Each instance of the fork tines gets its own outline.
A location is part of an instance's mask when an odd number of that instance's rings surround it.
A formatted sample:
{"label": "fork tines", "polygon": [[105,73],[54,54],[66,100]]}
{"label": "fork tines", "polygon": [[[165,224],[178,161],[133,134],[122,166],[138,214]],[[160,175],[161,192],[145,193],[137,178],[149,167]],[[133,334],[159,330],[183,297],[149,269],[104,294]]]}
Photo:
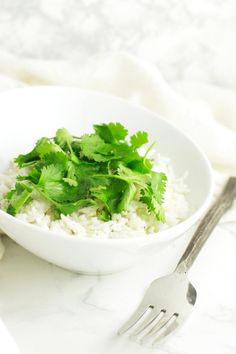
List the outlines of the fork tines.
{"label": "fork tines", "polygon": [[165,309],[157,310],[154,306],[150,305],[147,307],[141,306],[120,329],[117,333],[122,334],[128,332],[131,339],[138,341],[142,343],[148,343],[153,346],[154,346],[161,340],[173,331],[178,325],[176,320],[180,316],[176,313],[170,314]]}

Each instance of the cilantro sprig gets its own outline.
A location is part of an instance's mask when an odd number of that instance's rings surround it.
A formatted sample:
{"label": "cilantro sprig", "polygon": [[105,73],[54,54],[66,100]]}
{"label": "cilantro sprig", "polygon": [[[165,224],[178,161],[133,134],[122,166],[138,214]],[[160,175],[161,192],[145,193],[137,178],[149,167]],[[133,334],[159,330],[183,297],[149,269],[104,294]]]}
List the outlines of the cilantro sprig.
{"label": "cilantro sprig", "polygon": [[148,143],[148,136],[147,132],[139,131],[128,139],[128,130],[119,123],[110,123],[106,124],[97,124],[93,126],[94,130],[93,134],[85,134],[79,137],[72,136],[65,128],[58,129],[54,138],[44,137],[37,141],[33,150],[28,153],[19,155],[15,161],[19,168],[26,168],[27,174],[18,176],[14,189],[6,194],[6,211],[13,216],[20,212],[25,205],[39,195],[48,201],[51,207],[49,212],[57,219],[62,214],[68,215],[82,208],[93,205],[96,209],[98,217],[102,220],[107,221],[111,219],[113,214],[126,211],[133,200],[137,200],[145,204],[148,212],[154,215],[161,222],[165,222],[163,203],[166,184],[166,174],[152,171],[152,162],[147,156],[153,144],[147,150],[143,157],[139,152],[139,148]]}

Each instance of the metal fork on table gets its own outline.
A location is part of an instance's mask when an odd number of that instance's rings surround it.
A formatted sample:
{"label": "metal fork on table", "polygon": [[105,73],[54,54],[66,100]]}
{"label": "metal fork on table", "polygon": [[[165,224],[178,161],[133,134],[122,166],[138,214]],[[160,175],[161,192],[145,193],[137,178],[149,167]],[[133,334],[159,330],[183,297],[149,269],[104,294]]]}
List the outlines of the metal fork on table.
{"label": "metal fork on table", "polygon": [[225,187],[220,195],[200,223],[190,242],[178,263],[176,268],[173,273],[160,278],[153,281],[147,290],[141,303],[136,311],[120,329],[117,333],[122,334],[128,331],[132,331],[130,337],[143,343],[148,342],[154,346],[160,341],[180,326],[189,315],[196,301],[197,293],[194,287],[188,280],[187,273],[208,238],[218,222],[223,215],[231,206],[236,196],[236,177],[230,177]]}

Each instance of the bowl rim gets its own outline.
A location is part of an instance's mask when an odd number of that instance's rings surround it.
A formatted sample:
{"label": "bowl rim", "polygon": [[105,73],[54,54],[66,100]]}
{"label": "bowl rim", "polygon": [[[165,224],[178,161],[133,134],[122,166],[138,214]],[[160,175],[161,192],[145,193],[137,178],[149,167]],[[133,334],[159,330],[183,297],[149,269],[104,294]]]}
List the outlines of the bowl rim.
{"label": "bowl rim", "polygon": [[147,234],[142,236],[136,236],[128,238],[102,238],[82,236],[65,235],[54,231],[44,229],[37,225],[31,224],[16,218],[17,217],[12,216],[0,209],[0,217],[8,218],[11,223],[14,219],[14,223],[27,227],[33,231],[39,231],[43,234],[53,238],[59,238],[74,242],[80,242],[100,244],[133,244],[140,243],[148,244],[152,242],[165,242],[175,238],[179,235],[184,233],[200,219],[211,203],[214,189],[213,172],[211,165],[205,153],[194,141],[181,130],[168,121],[162,116],[142,106],[140,106],[121,97],[108,93],[106,93],[90,89],[85,89],[77,87],[71,86],[49,85],[51,86],[41,85],[35,86],[14,88],[0,93],[0,104],[5,95],[9,95],[17,93],[25,93],[33,91],[35,92],[40,91],[72,91],[78,92],[78,94],[86,94],[107,99],[112,99],[123,105],[125,105],[150,115],[161,121],[166,125],[184,137],[197,151],[202,160],[206,170],[209,185],[209,189],[204,201],[198,209],[190,216],[176,225],[170,227],[164,230],[154,233]]}

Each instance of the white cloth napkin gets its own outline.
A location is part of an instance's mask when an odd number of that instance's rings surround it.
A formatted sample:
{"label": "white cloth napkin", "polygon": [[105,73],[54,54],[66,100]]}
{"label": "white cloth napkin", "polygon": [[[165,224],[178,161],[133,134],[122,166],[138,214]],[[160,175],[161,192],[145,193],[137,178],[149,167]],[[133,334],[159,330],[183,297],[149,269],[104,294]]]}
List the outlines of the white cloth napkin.
{"label": "white cloth napkin", "polygon": [[[184,131],[205,151],[215,170],[216,192],[220,189],[227,175],[236,173],[236,92],[205,84],[182,82],[169,84],[165,81],[158,68],[131,55],[124,53],[120,53],[94,56],[87,60],[79,58],[69,62],[33,60],[26,58],[16,58],[10,54],[0,53],[0,90],[4,90],[27,85],[52,85],[56,84],[82,87],[106,92],[123,97],[147,108],[161,115],[167,120]],[[221,221],[231,223],[236,220],[236,206]],[[3,253],[3,247],[0,242],[0,259]]]}
{"label": "white cloth napkin", "polygon": [[[168,84],[164,79],[158,69],[154,66],[125,53],[95,56],[86,61],[80,59],[69,62],[61,62],[20,59],[1,52],[0,57],[0,89],[30,84],[50,84],[71,85],[108,92],[136,102],[161,115],[170,122],[179,127],[195,140],[204,150],[214,165],[228,171],[236,171],[236,93],[231,91],[204,84],[182,83]],[[209,140],[209,132],[211,137]]]}

